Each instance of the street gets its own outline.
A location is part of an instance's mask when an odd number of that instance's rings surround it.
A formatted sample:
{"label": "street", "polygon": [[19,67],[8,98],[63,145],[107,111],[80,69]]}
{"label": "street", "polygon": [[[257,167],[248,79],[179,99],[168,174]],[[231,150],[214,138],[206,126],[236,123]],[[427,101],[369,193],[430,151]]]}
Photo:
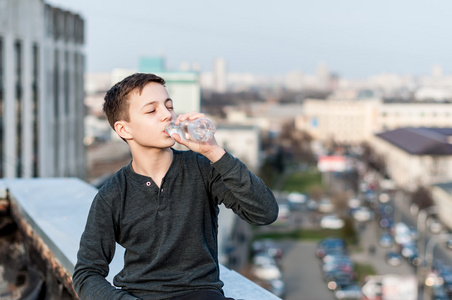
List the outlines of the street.
{"label": "street", "polygon": [[[285,300],[324,300],[335,299],[334,294],[327,287],[322,277],[321,264],[315,253],[318,241],[312,241],[285,239],[277,242],[284,252],[282,260],[282,274],[286,291]],[[390,250],[399,251],[397,244],[387,248],[379,246],[379,238],[383,230],[378,222],[378,217],[371,221],[362,223],[355,222],[355,228],[358,235],[359,244],[354,246],[350,254],[354,262],[372,266],[377,275],[385,275],[389,274],[419,276],[417,268],[404,259],[399,266],[392,266],[386,262],[386,255]],[[302,228],[306,229],[318,226],[318,212],[303,207],[297,210],[292,210],[285,224],[269,228],[269,230],[288,231]],[[413,228],[417,228],[417,217],[409,213],[409,197],[402,193],[396,193],[388,203],[394,208],[394,223],[402,222]],[[431,253],[432,260],[441,259],[447,266],[452,264],[452,252],[441,244],[436,244]],[[424,245],[420,249],[419,258],[423,259],[429,240],[436,235],[425,229],[425,233],[420,235],[419,245]],[[429,290],[424,291],[420,288],[418,299],[429,300]],[[342,186],[340,178],[330,181],[330,185]],[[364,278],[358,278],[359,283],[363,283]],[[372,247],[375,251],[369,251]]]}
{"label": "street", "polygon": [[[286,295],[285,300],[324,300],[335,299],[333,294],[326,286],[322,278],[321,267],[319,259],[315,255],[315,251],[317,246],[317,242],[311,241],[301,241],[285,240],[280,242],[280,245],[284,251],[283,264],[283,279],[286,285]],[[386,263],[384,257],[388,249],[382,247],[378,245],[378,239],[377,235],[380,229],[374,221],[366,225],[363,230],[359,232],[360,238],[360,247],[364,250],[359,252],[351,252],[351,258],[357,263],[371,264],[378,274],[415,274],[415,269],[404,260],[400,266],[394,267]],[[367,250],[370,245],[375,245],[375,254],[370,254]]]}

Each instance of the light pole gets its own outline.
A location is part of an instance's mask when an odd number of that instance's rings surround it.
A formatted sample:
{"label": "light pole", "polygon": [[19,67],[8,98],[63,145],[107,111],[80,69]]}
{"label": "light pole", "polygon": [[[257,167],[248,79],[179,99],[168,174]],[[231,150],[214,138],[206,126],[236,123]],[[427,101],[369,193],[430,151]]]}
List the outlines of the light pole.
{"label": "light pole", "polygon": [[[438,242],[448,241],[446,240],[452,239],[452,234],[441,234],[438,236],[434,236],[430,238],[427,244],[424,255],[424,259],[426,263],[425,267],[425,271],[424,274],[426,274],[427,269],[429,272],[432,268],[433,262],[433,251]],[[423,299],[424,300],[430,299],[429,295],[426,288],[424,288]]]}
{"label": "light pole", "polygon": [[402,215],[401,210],[403,209],[402,207],[402,203],[404,199],[404,197],[403,192],[399,191],[398,190],[394,196],[394,223],[403,221],[402,220]]}
{"label": "light pole", "polygon": [[420,210],[417,219],[417,229],[419,236],[420,245],[418,245],[419,251],[420,253],[424,253],[425,241],[425,234],[427,217],[433,214],[437,214],[437,207],[435,206],[431,206],[427,208]]}
{"label": "light pole", "polygon": [[417,275],[419,286],[419,288],[425,291],[424,285],[426,272],[426,254],[425,250],[426,238],[426,220],[429,215],[437,213],[437,206],[430,206],[430,207],[420,210],[417,217],[417,221],[418,241],[418,251],[419,255],[422,255],[420,264],[417,268]]}

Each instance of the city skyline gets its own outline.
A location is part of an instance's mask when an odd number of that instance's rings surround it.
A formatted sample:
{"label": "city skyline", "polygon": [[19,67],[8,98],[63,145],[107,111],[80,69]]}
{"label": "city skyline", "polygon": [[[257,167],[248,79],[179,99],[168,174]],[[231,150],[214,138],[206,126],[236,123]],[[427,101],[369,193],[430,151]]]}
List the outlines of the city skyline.
{"label": "city skyline", "polygon": [[297,70],[306,74],[314,73],[319,63],[325,63],[331,71],[348,78],[362,78],[381,73],[424,75],[430,74],[433,66],[438,64],[443,68],[444,74],[452,74],[452,61],[448,58],[452,52],[452,42],[447,35],[452,22],[446,13],[452,9],[452,3],[444,0],[429,3],[404,0],[393,2],[386,0],[373,3],[365,3],[349,0],[337,2],[323,0],[314,2],[285,0],[274,3],[263,3],[259,5],[234,0],[223,3],[217,3],[201,0],[178,3],[136,0],[127,1],[113,0],[106,4],[84,0],[46,0],[52,5],[79,13],[86,22],[86,36],[87,72],[97,72],[110,71],[115,68],[137,68],[140,56],[165,56],[168,67],[173,70],[178,69],[182,63],[198,64],[203,72],[212,70],[214,60],[220,56],[227,62],[228,72],[247,72],[265,75],[283,75]]}

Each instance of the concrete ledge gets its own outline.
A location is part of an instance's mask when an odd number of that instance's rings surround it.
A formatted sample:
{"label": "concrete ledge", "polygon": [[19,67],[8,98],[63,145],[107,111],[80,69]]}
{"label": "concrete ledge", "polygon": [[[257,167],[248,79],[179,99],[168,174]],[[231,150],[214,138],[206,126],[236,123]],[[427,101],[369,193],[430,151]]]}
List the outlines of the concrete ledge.
{"label": "concrete ledge", "polygon": [[[42,240],[53,254],[55,259],[67,273],[72,276],[76,262],[80,238],[83,232],[89,210],[92,200],[97,192],[96,188],[77,178],[38,178],[34,179],[0,179],[0,196],[5,197],[9,194],[12,204],[23,219]],[[234,271],[220,265],[221,272],[220,276],[224,283],[224,289],[226,296],[238,299],[247,299],[274,300],[281,299]],[[124,249],[118,245],[116,255],[110,266],[110,273],[107,278],[111,283],[113,277],[120,271],[123,265],[122,260]]]}

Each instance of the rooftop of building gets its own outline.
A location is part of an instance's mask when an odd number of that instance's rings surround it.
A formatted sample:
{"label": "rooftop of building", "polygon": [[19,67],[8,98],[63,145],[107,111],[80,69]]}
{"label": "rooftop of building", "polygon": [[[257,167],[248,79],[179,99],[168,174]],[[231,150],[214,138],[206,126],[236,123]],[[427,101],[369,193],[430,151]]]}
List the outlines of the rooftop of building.
{"label": "rooftop of building", "polygon": [[[76,262],[80,238],[82,234],[92,200],[97,192],[95,187],[77,178],[44,178],[22,179],[0,179],[0,199],[9,199],[13,208],[40,238],[59,263],[71,276]],[[236,272],[220,264],[220,276],[224,283],[225,294],[230,297],[244,299],[251,299],[274,300],[279,298]],[[115,274],[119,272],[123,265],[122,257],[125,249],[118,245],[115,257],[110,265],[110,272],[107,278],[111,283]],[[229,218],[225,216],[225,220]]]}
{"label": "rooftop of building", "polygon": [[452,128],[427,128],[423,127],[415,128],[407,127],[405,128],[400,128],[376,134],[376,136],[388,142],[410,154],[417,155],[431,155],[435,156],[442,155],[452,155],[452,144],[450,144],[450,138],[452,135]]}

